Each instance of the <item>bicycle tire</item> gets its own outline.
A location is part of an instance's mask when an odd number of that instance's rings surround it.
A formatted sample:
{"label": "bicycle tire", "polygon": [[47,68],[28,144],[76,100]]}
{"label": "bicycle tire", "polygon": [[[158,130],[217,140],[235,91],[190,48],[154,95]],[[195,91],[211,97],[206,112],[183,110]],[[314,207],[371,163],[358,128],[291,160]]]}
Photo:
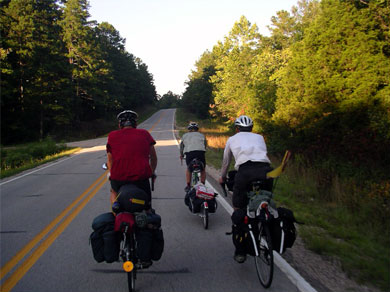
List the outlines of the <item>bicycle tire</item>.
{"label": "bicycle tire", "polygon": [[205,202],[203,202],[201,208],[201,212],[203,221],[204,229],[208,229],[209,223],[209,215],[208,208],[205,207]]}
{"label": "bicycle tire", "polygon": [[274,263],[272,244],[271,236],[269,228],[267,224],[263,224],[259,223],[259,236],[258,240],[259,244],[258,249],[258,256],[254,256],[255,262],[256,270],[258,278],[261,284],[265,288],[269,288],[271,285],[273,279]]}
{"label": "bicycle tire", "polygon": [[133,271],[127,272],[128,287],[129,292],[134,292],[135,290],[135,284],[137,268],[136,265],[136,256],[135,258],[136,253],[135,240],[134,233],[131,233],[129,236],[128,247],[127,246],[129,253],[128,260],[132,262],[134,265],[134,266],[132,270]]}
{"label": "bicycle tire", "polygon": [[134,292],[135,290],[135,272],[134,270],[130,272],[127,272],[128,284],[128,288],[129,292]]}

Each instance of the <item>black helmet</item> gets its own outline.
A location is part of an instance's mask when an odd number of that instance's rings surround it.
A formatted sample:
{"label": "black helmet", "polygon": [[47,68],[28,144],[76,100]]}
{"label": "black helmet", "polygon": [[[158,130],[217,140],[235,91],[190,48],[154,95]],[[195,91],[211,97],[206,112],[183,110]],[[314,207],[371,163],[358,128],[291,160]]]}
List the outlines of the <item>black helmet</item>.
{"label": "black helmet", "polygon": [[187,128],[189,130],[198,130],[199,128],[198,124],[195,122],[190,122],[190,123]]}
{"label": "black helmet", "polygon": [[117,118],[120,124],[121,129],[122,128],[127,126],[131,126],[135,128],[137,125],[137,121],[138,115],[136,112],[129,110],[124,110],[117,115]]}

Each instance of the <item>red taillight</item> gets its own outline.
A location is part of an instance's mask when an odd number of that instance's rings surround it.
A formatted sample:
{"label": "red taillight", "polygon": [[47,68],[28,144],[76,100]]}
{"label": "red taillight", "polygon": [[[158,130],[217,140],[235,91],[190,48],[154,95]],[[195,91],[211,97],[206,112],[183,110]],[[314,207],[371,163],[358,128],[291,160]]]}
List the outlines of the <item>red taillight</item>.
{"label": "red taillight", "polygon": [[268,205],[268,203],[266,202],[262,202],[260,206],[261,206],[262,209],[267,209]]}
{"label": "red taillight", "polygon": [[244,223],[247,224],[249,223],[249,219],[248,216],[245,216],[244,219]]}

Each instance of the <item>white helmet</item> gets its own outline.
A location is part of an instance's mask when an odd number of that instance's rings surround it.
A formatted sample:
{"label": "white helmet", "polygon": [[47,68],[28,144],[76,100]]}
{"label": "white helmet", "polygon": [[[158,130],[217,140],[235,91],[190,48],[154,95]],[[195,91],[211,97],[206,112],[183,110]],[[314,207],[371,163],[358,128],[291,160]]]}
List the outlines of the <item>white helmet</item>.
{"label": "white helmet", "polygon": [[198,130],[199,128],[198,124],[195,122],[190,122],[187,128],[189,130]]}
{"label": "white helmet", "polygon": [[235,120],[234,125],[240,127],[251,127],[253,126],[253,122],[251,118],[245,115],[241,115]]}

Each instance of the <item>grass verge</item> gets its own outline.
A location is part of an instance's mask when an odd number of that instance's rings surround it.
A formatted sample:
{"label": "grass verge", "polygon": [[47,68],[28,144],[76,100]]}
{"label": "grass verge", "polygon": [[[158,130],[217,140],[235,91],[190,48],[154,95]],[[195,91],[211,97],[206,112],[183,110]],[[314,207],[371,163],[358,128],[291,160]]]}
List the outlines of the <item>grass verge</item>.
{"label": "grass verge", "polygon": [[29,143],[21,145],[9,147],[1,147],[1,167],[0,178],[8,177],[43,164],[72,154],[79,150],[79,148],[69,148],[62,144],[57,144],[53,141],[49,139],[42,142]]}

